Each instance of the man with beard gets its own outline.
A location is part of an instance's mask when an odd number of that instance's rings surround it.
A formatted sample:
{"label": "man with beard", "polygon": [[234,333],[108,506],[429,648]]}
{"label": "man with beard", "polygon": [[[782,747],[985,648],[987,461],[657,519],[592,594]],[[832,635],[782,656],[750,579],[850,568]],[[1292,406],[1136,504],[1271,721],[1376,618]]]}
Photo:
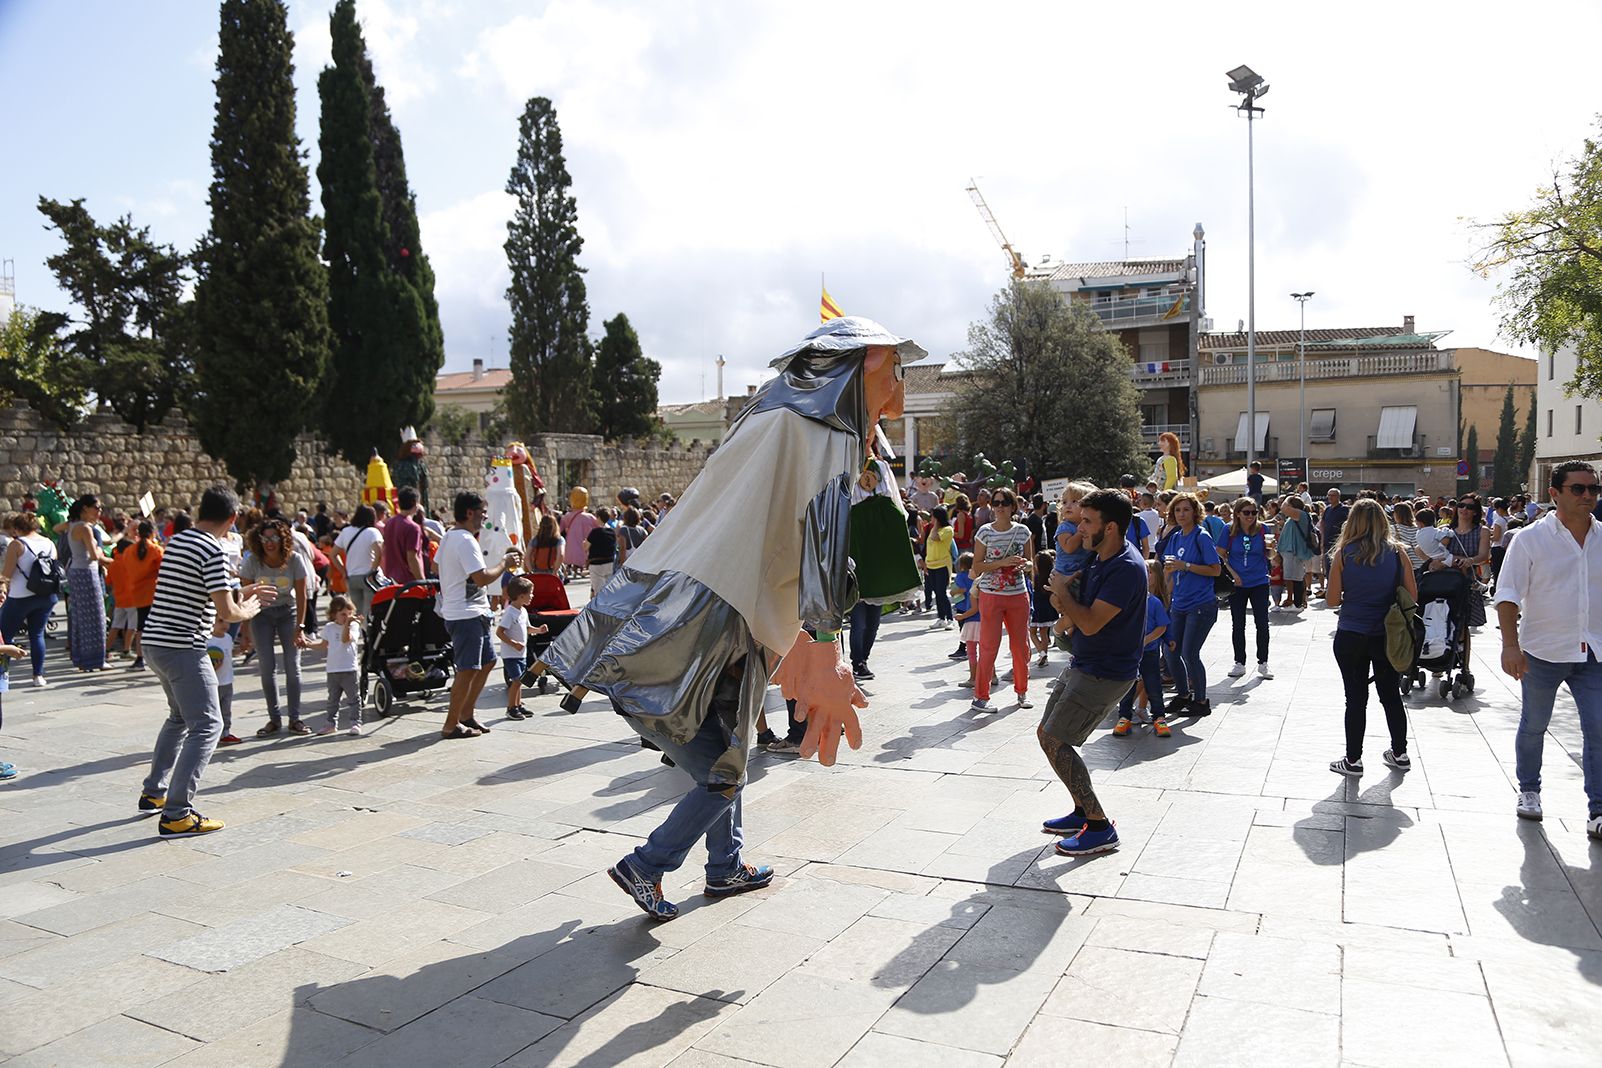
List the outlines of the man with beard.
{"label": "man with beard", "polygon": [[1147,572],[1139,550],[1124,537],[1133,517],[1131,503],[1126,493],[1103,488],[1082,498],[1079,531],[1094,554],[1071,588],[1062,612],[1073,625],[1072,658],[1049,699],[1037,735],[1050,764],[1068,790],[1076,806],[1071,814],[1044,821],[1043,830],[1065,836],[1055,847],[1060,855],[1077,856],[1111,851],[1118,847],[1118,836],[1094,792],[1087,766],[1076,751],[1123,697],[1138,675],[1146,616]]}

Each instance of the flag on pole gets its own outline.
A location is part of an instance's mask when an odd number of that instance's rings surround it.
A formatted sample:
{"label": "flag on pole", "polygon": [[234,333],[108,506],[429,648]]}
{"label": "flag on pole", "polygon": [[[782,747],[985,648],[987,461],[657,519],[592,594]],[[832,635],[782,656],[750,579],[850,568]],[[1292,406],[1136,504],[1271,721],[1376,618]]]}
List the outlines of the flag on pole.
{"label": "flag on pole", "polygon": [[821,322],[827,322],[834,318],[843,317],[843,313],[824,287],[822,291],[820,312]]}
{"label": "flag on pole", "polygon": [[1183,293],[1163,316],[1162,321],[1170,320],[1178,316],[1183,308],[1186,298]]}

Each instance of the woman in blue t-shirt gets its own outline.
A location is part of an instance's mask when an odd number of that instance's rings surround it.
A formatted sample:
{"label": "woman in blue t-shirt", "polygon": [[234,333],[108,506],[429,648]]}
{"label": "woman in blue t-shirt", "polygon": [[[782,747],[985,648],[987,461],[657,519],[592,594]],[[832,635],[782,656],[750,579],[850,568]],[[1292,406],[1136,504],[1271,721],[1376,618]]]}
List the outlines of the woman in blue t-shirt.
{"label": "woman in blue t-shirt", "polygon": [[1247,606],[1251,608],[1255,626],[1258,675],[1266,679],[1273,678],[1268,662],[1270,635],[1268,617],[1270,585],[1270,554],[1267,528],[1258,520],[1259,506],[1251,498],[1241,497],[1233,508],[1233,520],[1219,549],[1224,565],[1228,568],[1236,586],[1230,595],[1234,664],[1229,673],[1230,677],[1242,677],[1246,672],[1245,621]]}
{"label": "woman in blue t-shirt", "polygon": [[1333,772],[1354,777],[1363,774],[1362,751],[1370,677],[1384,710],[1392,744],[1384,754],[1385,764],[1403,772],[1411,767],[1407,751],[1407,719],[1401,696],[1399,675],[1388,659],[1385,620],[1400,585],[1416,599],[1417,587],[1413,571],[1406,561],[1406,548],[1392,538],[1388,518],[1379,502],[1362,498],[1353,504],[1331,556],[1327,595],[1328,605],[1341,608],[1332,648],[1344,683],[1346,756],[1329,764]]}
{"label": "woman in blue t-shirt", "polygon": [[1220,558],[1211,536],[1200,524],[1202,513],[1197,497],[1187,492],[1176,496],[1170,506],[1170,517],[1177,527],[1165,546],[1164,567],[1172,585],[1170,600],[1171,627],[1168,635],[1174,644],[1167,657],[1176,692],[1167,709],[1171,715],[1209,716],[1211,711],[1201,650],[1218,614],[1214,581],[1221,572]]}

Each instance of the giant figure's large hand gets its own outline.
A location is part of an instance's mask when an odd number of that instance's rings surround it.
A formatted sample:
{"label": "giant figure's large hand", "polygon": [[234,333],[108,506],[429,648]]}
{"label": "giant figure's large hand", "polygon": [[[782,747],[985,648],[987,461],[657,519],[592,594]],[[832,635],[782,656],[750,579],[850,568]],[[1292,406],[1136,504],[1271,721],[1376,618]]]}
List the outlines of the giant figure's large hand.
{"label": "giant figure's large hand", "polygon": [[772,676],[785,698],[796,702],[796,716],[807,723],[807,731],[800,747],[800,756],[810,759],[815,753],[822,765],[831,766],[835,763],[842,727],[850,748],[860,749],[862,738],[860,725],[855,709],[868,707],[868,702],[856,684],[848,664],[839,656],[839,642],[815,642],[802,631]]}

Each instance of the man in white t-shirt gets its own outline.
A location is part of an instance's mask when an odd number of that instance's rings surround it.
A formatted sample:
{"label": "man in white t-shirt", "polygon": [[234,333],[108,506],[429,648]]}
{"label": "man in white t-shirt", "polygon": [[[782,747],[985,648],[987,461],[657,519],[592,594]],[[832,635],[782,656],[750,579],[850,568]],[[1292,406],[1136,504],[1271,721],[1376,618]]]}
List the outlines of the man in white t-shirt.
{"label": "man in white t-shirt", "polygon": [[445,738],[473,737],[488,731],[475,717],[474,708],[497,657],[491,640],[492,614],[485,588],[499,579],[508,567],[516,568],[522,559],[520,551],[512,547],[495,566],[487,566],[477,538],[486,513],[485,499],[475,492],[461,492],[454,499],[455,526],[445,534],[435,557],[440,583],[440,611],[451,637],[456,675],[452,685],[448,715],[441,736]]}
{"label": "man in white t-shirt", "polygon": [[1148,555],[1154,551],[1156,534],[1163,524],[1156,506],[1156,498],[1154,494],[1148,491],[1140,494],[1138,500],[1138,514],[1145,525],[1148,533],[1146,544],[1142,547]]}

